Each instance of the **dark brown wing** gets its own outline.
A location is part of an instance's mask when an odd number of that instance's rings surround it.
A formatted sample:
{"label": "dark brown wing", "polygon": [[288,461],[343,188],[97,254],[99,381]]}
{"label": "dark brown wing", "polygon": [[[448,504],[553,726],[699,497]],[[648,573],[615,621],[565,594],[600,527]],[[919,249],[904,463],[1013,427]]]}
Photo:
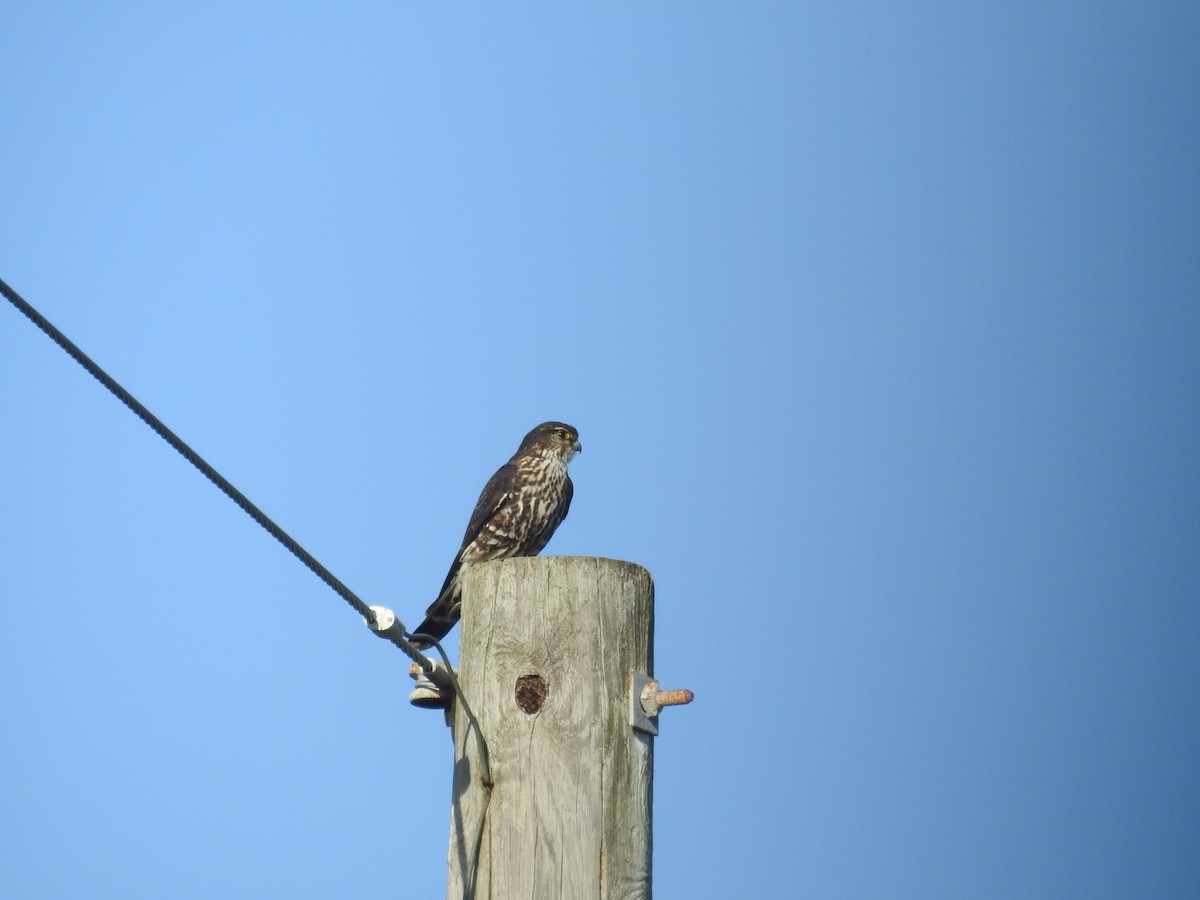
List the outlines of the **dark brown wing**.
{"label": "dark brown wing", "polygon": [[459,553],[481,534],[487,523],[502,506],[505,498],[518,487],[518,466],[510,461],[494,473],[481,492],[466,529]]}
{"label": "dark brown wing", "polygon": [[[464,552],[483,531],[487,524],[503,506],[505,500],[517,486],[518,467],[511,462],[501,467],[489,480],[480,494],[464,535],[463,540],[436,599],[427,609],[426,618],[413,633],[427,634],[439,639],[449,632],[459,618],[460,589],[456,582],[462,566]],[[418,648],[424,648],[425,644],[417,644]]]}

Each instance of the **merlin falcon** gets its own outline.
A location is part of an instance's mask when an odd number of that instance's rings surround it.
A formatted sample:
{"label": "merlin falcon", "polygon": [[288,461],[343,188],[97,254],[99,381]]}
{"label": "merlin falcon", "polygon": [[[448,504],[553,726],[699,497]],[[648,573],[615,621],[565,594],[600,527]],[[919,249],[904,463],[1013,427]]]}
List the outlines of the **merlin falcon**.
{"label": "merlin falcon", "polygon": [[[484,488],[474,509],[461,546],[437,598],[428,609],[425,620],[412,633],[440,640],[460,618],[461,579],[471,565],[489,560],[534,556],[541,552],[567,514],[573,494],[573,486],[566,465],[582,449],[575,427],[553,421],[540,424],[526,435],[512,458],[493,475]],[[417,638],[412,644],[421,649],[431,646],[430,642]]]}

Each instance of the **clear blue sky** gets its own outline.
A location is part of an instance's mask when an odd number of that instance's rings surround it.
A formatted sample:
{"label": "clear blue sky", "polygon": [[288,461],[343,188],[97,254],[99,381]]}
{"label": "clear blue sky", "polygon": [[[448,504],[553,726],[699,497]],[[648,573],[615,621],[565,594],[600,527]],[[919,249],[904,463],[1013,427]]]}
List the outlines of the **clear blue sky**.
{"label": "clear blue sky", "polygon": [[[480,487],[532,424],[554,417],[581,429],[574,508],[547,552],[628,559],[650,568],[657,582],[657,675],[698,698],[666,719],[657,747],[654,877],[656,897],[1196,898],[1200,887],[1200,7],[1189,3],[521,4],[471,9],[440,4],[18,3],[0,12],[0,274],[359,593],[414,622],[440,585]],[[405,661],[301,566],[5,303],[0,309],[0,509],[0,896],[26,898],[436,898],[444,890],[452,748],[438,716],[410,709]]]}

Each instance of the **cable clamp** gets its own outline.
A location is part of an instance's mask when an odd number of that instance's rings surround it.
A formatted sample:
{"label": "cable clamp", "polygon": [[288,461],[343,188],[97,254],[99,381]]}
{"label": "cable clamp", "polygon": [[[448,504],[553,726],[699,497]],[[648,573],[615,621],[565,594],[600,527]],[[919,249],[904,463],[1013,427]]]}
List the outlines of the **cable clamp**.
{"label": "cable clamp", "polygon": [[407,633],[403,623],[392,610],[381,606],[369,606],[374,618],[363,617],[364,623],[377,635],[395,643],[397,639],[404,640]]}

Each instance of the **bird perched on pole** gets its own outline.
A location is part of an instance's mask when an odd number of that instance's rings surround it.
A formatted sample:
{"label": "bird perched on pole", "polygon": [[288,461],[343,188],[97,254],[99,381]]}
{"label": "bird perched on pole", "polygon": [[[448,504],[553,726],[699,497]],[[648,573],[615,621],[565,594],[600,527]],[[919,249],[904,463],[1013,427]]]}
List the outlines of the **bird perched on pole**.
{"label": "bird perched on pole", "polygon": [[[460,618],[462,576],[472,564],[489,560],[538,555],[567,514],[573,494],[573,486],[567,471],[568,461],[582,449],[576,428],[563,423],[551,421],[540,424],[525,436],[515,454],[488,481],[475,506],[462,543],[437,598],[428,608],[425,619],[413,633],[441,640]],[[412,642],[419,649],[430,647],[430,641],[417,639]]]}

